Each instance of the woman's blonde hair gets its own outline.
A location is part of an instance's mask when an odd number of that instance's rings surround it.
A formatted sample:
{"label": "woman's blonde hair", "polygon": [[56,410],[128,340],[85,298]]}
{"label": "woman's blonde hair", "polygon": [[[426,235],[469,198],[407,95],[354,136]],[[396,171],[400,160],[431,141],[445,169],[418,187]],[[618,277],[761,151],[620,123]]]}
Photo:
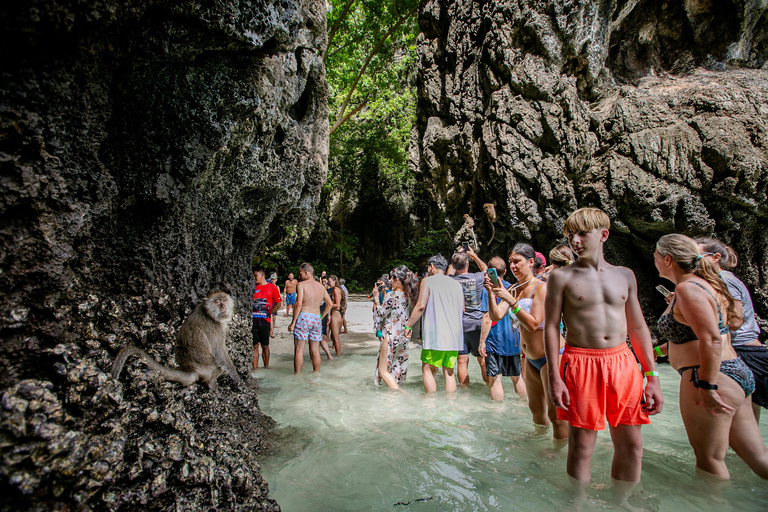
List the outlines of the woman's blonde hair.
{"label": "woman's blonde hair", "polygon": [[554,265],[558,267],[564,267],[572,264],[575,259],[575,256],[571,249],[566,245],[561,244],[552,249],[549,254],[550,262]]}
{"label": "woman's blonde hair", "polygon": [[714,263],[701,255],[698,245],[694,239],[681,234],[669,234],[661,237],[657,243],[656,248],[660,256],[669,256],[680,268],[688,273],[693,273],[707,281],[715,290],[720,302],[726,305],[728,318],[735,318],[737,314],[735,308],[735,302],[728,290],[727,286],[720,276]]}
{"label": "woman's blonde hair", "polygon": [[597,228],[602,229],[610,229],[610,219],[606,213],[598,208],[588,207],[578,209],[569,215],[565,222],[563,229],[563,235],[568,236],[583,231],[590,231]]}

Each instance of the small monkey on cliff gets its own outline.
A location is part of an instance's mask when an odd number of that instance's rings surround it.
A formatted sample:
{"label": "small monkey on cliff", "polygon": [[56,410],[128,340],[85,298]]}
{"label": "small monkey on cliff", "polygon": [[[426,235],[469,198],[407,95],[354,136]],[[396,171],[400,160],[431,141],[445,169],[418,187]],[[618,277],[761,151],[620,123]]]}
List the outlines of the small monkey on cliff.
{"label": "small monkey on cliff", "polygon": [[475,235],[474,228],[475,222],[473,218],[470,214],[464,214],[464,222],[460,229],[459,229],[454,238],[454,243],[458,246],[461,242],[469,240],[469,234],[474,241],[474,248],[477,249],[478,248],[477,239]]}
{"label": "small monkey on cliff", "polygon": [[232,298],[224,292],[214,292],[207,296],[193,311],[183,323],[177,334],[175,348],[175,356],[181,370],[168,368],[154,360],[149,354],[134,346],[129,346],[121,350],[114,362],[111,372],[112,377],[117,379],[128,357],[134,354],[142,355],[151,369],[159,372],[166,380],[180,383],[185,387],[199,381],[207,384],[211,391],[217,390],[217,379],[225,370],[238,385],[241,381],[228,354],[226,345],[227,327],[232,318],[234,304]]}
{"label": "small monkey on cliff", "polygon": [[488,243],[489,246],[493,240],[495,236],[495,227],[494,225],[497,219],[497,215],[496,213],[494,204],[490,203],[484,203],[483,208],[490,223],[491,223],[492,231],[492,236]]}

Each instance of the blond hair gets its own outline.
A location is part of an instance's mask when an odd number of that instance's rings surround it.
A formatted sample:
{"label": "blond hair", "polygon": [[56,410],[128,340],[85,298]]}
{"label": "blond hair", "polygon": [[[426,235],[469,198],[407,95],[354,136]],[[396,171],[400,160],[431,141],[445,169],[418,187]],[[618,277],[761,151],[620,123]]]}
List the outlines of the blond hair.
{"label": "blond hair", "polygon": [[575,259],[575,256],[571,249],[566,245],[558,245],[549,252],[550,263],[558,267],[563,267],[572,264]]}
{"label": "blond hair", "polygon": [[737,317],[734,300],[729,292],[727,286],[720,276],[714,263],[701,255],[698,245],[695,240],[685,235],[675,233],[662,236],[657,243],[656,249],[661,256],[669,256],[684,272],[693,273],[708,282],[714,289],[720,303],[726,305],[728,319]]}
{"label": "blond hair", "polygon": [[573,212],[566,220],[563,229],[563,235],[568,236],[583,231],[590,231],[594,229],[610,229],[610,219],[606,213],[598,208],[588,207],[586,208],[581,208]]}

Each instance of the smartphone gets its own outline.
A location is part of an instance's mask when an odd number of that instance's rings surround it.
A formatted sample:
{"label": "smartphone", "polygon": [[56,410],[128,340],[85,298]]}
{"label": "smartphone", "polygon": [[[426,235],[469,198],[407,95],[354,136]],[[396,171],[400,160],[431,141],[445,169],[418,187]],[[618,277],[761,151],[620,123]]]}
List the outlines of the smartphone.
{"label": "smartphone", "polygon": [[467,252],[468,248],[469,247],[468,242],[462,242],[462,248],[464,252]]}
{"label": "smartphone", "polygon": [[665,298],[672,294],[672,292],[662,285],[658,285],[657,287],[656,285],[656,290],[660,292]]}
{"label": "smartphone", "polygon": [[496,269],[494,268],[488,268],[486,272],[490,279],[494,287],[498,287],[500,286]]}

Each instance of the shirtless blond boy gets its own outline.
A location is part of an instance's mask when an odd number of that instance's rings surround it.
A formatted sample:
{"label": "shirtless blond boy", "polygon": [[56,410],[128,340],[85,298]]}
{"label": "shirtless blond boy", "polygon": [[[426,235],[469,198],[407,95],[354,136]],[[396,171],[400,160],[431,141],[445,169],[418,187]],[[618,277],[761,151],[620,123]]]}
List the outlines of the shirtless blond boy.
{"label": "shirtless blond boy", "polygon": [[[663,403],[652,350],[652,341],[638,301],[636,278],[631,270],[606,263],[603,254],[603,246],[609,235],[610,220],[606,213],[596,208],[582,208],[571,214],[566,221],[563,230],[578,257],[574,264],[553,271],[549,277],[545,308],[545,348],[548,361],[558,361],[561,313],[567,328],[566,345],[559,364],[549,364],[550,396],[557,407],[558,418],[569,421],[568,474],[577,481],[588,482],[591,477],[591,459],[599,430],[604,430],[606,418],[609,422],[614,451],[611,474],[615,481],[633,483],[640,481],[642,452],[641,425],[650,423],[649,415],[660,413]],[[628,335],[642,369],[638,368],[635,357],[626,342]],[[643,394],[643,375],[648,381]]]}
{"label": "shirtless blond boy", "polygon": [[286,306],[286,317],[290,316],[291,307],[295,306],[296,302],[296,292],[299,281],[295,278],[292,272],[288,274],[288,277],[284,284],[284,288],[283,292],[284,296],[283,299]]}
{"label": "shirtless blond boy", "polygon": [[322,315],[320,311],[320,303],[324,301],[329,305],[333,302],[325,289],[314,277],[314,270],[311,264],[305,262],[301,264],[299,273],[301,280],[297,286],[297,298],[293,314],[293,319],[287,330],[294,333],[294,370],[296,374],[300,373],[304,362],[304,343],[309,340],[311,362],[312,360],[313,371],[319,371],[321,359],[319,345],[322,338],[322,320],[326,313],[330,311],[330,308],[326,308]]}

